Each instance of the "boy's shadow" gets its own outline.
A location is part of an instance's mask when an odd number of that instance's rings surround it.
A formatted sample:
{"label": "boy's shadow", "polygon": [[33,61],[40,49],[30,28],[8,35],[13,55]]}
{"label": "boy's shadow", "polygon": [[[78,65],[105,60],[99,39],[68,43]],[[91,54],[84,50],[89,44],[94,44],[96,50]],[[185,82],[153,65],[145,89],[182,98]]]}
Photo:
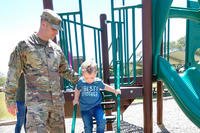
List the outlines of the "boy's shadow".
{"label": "boy's shadow", "polygon": [[[120,133],[144,133],[144,128],[133,124],[131,124],[125,121],[121,121],[120,128],[120,130],[121,128]],[[159,133],[170,133],[165,127],[164,125],[158,125],[159,129],[160,127],[161,132],[156,132]],[[117,125],[115,121],[113,124],[113,128],[116,132],[117,128]]]}

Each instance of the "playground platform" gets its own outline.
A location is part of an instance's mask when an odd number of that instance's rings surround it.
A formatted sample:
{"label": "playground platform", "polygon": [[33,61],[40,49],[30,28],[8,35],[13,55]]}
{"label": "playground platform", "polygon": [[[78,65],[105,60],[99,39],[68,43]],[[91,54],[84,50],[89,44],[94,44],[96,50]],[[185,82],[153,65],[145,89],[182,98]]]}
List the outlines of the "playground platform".
{"label": "playground platform", "polygon": [[[163,121],[164,125],[160,127],[156,125],[156,101],[153,102],[153,133],[200,133],[200,129],[196,126],[186,117],[172,97],[165,97],[163,101]],[[123,119],[121,123],[121,133],[143,133],[143,104],[139,103],[140,104],[136,104],[132,103],[124,113],[123,115]],[[3,133],[14,133],[14,125],[9,125],[11,126],[0,126],[0,132]],[[82,121],[79,117],[76,121],[76,125],[75,132],[77,133],[81,133],[83,130],[83,125]],[[66,133],[70,133],[71,131],[71,123],[72,119],[67,119],[65,120],[66,124]],[[113,132],[106,132],[109,133],[115,133],[115,131],[111,131]],[[114,128],[115,128],[116,123],[113,124]]]}

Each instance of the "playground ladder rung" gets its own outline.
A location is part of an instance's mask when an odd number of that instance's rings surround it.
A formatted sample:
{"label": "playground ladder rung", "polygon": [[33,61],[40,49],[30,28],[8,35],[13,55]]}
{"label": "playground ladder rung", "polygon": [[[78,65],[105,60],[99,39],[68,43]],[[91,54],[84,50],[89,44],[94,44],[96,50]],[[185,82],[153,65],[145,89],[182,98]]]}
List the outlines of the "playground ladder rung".
{"label": "playground ladder rung", "polygon": [[115,101],[105,101],[100,103],[102,104],[100,105],[114,105],[115,103]]}
{"label": "playground ladder rung", "polygon": [[104,95],[103,98],[105,100],[113,99],[113,96],[111,95]]}
{"label": "playground ladder rung", "polygon": [[[116,120],[116,116],[114,115],[108,115],[110,116],[105,116],[106,118],[106,123],[112,123]],[[96,124],[96,121],[93,117],[93,124]]]}

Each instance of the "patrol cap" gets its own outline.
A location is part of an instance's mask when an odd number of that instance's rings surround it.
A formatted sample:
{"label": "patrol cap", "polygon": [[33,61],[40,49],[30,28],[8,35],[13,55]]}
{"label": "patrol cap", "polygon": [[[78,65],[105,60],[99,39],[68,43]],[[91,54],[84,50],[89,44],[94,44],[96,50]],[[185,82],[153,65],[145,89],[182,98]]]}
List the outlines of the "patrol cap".
{"label": "patrol cap", "polygon": [[47,21],[52,27],[53,28],[57,30],[61,30],[62,29],[61,26],[61,19],[59,15],[52,10],[48,9],[44,9],[42,15],[41,14],[41,19],[43,19]]}

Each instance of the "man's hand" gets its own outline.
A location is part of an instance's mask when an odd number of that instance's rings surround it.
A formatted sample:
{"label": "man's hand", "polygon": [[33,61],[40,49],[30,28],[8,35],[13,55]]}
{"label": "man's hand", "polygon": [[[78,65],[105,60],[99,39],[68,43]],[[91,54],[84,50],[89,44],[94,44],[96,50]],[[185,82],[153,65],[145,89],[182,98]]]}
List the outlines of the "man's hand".
{"label": "man's hand", "polygon": [[7,109],[10,114],[15,115],[16,115],[16,110],[17,112],[16,105],[14,104],[7,106]]}

